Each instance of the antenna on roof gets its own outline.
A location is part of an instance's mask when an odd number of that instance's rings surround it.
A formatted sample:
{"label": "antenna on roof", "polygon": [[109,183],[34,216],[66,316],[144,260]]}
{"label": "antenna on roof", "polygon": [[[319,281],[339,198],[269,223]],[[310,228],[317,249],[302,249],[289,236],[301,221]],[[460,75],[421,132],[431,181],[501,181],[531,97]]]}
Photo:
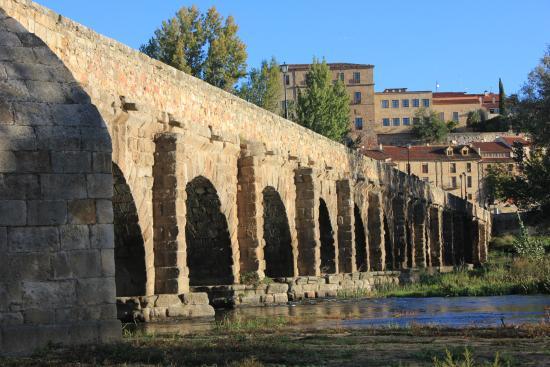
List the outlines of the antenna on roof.
{"label": "antenna on roof", "polygon": [[437,80],[436,81],[436,91],[437,93],[440,86]]}

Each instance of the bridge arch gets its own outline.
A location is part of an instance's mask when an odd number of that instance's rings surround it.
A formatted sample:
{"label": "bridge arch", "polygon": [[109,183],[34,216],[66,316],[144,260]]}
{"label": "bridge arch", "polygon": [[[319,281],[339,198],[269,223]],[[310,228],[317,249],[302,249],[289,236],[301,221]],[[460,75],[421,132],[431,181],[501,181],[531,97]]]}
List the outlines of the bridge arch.
{"label": "bridge arch", "polygon": [[233,284],[234,280],[232,269],[233,263],[231,242],[227,220],[221,209],[221,203],[216,188],[205,176],[197,176],[186,185],[186,218],[185,233],[187,253],[187,265],[189,269],[189,286]]}
{"label": "bridge arch", "polygon": [[326,203],[324,199],[320,198],[319,201],[319,216],[318,220],[319,228],[320,252],[321,258],[321,273],[336,273],[336,250],[333,227],[331,221],[329,211]]}
{"label": "bridge arch", "polygon": [[294,272],[292,242],[290,229],[286,209],[280,194],[272,186],[268,186],[262,191],[263,207],[263,232],[264,246],[265,274],[270,277],[291,277]]}

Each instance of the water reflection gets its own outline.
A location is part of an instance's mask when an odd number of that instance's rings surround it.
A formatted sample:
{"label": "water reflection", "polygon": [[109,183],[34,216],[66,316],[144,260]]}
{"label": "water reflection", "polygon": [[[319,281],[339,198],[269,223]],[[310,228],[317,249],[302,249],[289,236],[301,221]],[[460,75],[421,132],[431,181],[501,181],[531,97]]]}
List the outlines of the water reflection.
{"label": "water reflection", "polygon": [[[453,327],[486,326],[500,326],[503,322],[508,325],[539,322],[545,318],[545,309],[550,306],[550,295],[536,295],[532,296],[461,297],[400,298],[349,300],[331,300],[313,301],[301,304],[267,307],[241,308],[233,310],[222,310],[217,312],[216,319],[220,320],[225,317],[242,319],[260,317],[273,317],[282,316],[290,319],[296,328],[320,328],[343,327],[357,328],[379,326],[405,326],[412,323]],[[144,324],[140,327],[150,332],[165,333],[178,333],[182,334],[210,330],[214,324],[213,318],[205,320],[185,320],[174,322]]]}

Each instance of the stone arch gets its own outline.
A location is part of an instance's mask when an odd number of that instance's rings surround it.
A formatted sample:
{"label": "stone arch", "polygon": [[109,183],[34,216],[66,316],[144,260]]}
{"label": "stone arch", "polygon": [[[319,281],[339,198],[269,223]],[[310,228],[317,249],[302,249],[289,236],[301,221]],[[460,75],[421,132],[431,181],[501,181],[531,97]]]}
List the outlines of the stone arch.
{"label": "stone arch", "polygon": [[356,263],[357,271],[367,271],[369,267],[368,264],[367,241],[365,228],[359,207],[356,205],[354,205],[354,220],[355,242],[356,252],[355,250],[356,258]]}
{"label": "stone arch", "polygon": [[406,263],[408,268],[410,268],[414,267],[414,247],[413,236],[414,230],[411,226],[410,222],[408,220],[405,222],[406,242],[406,252],[405,250],[406,258]]}
{"label": "stone arch", "polygon": [[336,251],[333,228],[331,222],[328,208],[324,199],[320,198],[319,203],[319,232],[321,259],[321,273],[336,273],[336,256],[335,258]]}
{"label": "stone arch", "polygon": [[221,203],[216,190],[212,183],[206,178],[202,176],[197,176],[185,186],[187,195],[186,204],[186,220],[185,233],[187,249],[187,263],[189,270],[189,282],[190,286],[231,284],[234,282],[232,270],[233,264],[231,242],[226,216],[221,212]]}
{"label": "stone arch", "polygon": [[263,203],[263,217],[264,221],[263,230],[265,244],[264,249],[264,258],[266,265],[265,270],[265,274],[270,277],[289,277],[293,276],[293,263],[292,242],[289,224],[285,206],[279,193],[272,187],[268,186],[262,191]]}
{"label": "stone arch", "polygon": [[118,297],[137,296],[145,295],[146,280],[145,259],[144,241],[141,228],[139,224],[137,210],[134,199],[129,186],[119,166],[113,163],[113,212],[114,228],[115,250],[115,270],[116,292]]}
{"label": "stone arch", "polygon": [[394,270],[394,259],[393,242],[391,236],[390,230],[387,217],[384,214],[383,221],[384,236],[385,256],[385,269],[390,270]]}

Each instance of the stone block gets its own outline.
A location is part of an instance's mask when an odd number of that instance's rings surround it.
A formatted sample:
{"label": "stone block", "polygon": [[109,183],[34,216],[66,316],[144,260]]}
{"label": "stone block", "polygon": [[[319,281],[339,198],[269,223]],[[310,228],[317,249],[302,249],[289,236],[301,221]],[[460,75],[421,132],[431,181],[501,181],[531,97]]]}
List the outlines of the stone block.
{"label": "stone block", "polygon": [[46,304],[44,307],[38,308],[33,308],[24,310],[23,313],[24,323],[29,324],[50,324],[55,322],[55,311],[52,309],[48,309]]}
{"label": "stone block", "polygon": [[304,293],[304,297],[307,298],[316,298],[316,292],[314,291],[307,291],[305,292]]}
{"label": "stone block", "polygon": [[86,249],[90,247],[90,242],[89,229],[87,225],[67,225],[59,227],[60,232],[61,246],[61,250],[79,250]]}
{"label": "stone block", "polygon": [[93,172],[100,173],[112,173],[112,156],[110,152],[94,152],[92,156],[93,168],[92,166]]}
{"label": "stone block", "polygon": [[0,325],[18,325],[23,324],[24,321],[23,316],[20,312],[2,312],[4,313],[0,313]]}
{"label": "stone block", "polygon": [[214,317],[215,315],[215,311],[213,307],[209,305],[203,305],[205,304],[201,305],[193,305],[185,306],[190,308],[190,317]]}
{"label": "stone block", "polygon": [[52,265],[56,279],[65,278],[77,278],[81,279],[98,277],[102,275],[100,256],[99,251],[95,250],[80,250],[78,251],[58,252],[52,259]]}
{"label": "stone block", "polygon": [[109,135],[106,130],[95,128],[85,128],[81,128],[82,134],[82,150],[100,152],[111,152],[112,149],[111,144],[111,139]]}
{"label": "stone block", "polygon": [[240,300],[241,304],[254,305],[260,305],[261,303],[261,296],[259,295],[254,295],[256,294],[252,295],[245,295],[240,297]]}
{"label": "stone block", "polygon": [[113,178],[112,174],[87,174],[87,189],[89,198],[97,198],[108,199],[112,198],[113,194]]}
{"label": "stone block", "polygon": [[67,201],[41,201],[34,200],[32,201],[28,201],[28,206],[27,225],[56,225],[65,224],[67,220]]}
{"label": "stone block", "polygon": [[[8,151],[0,150],[0,172],[4,173],[17,171],[16,170],[17,164],[15,155],[12,151]],[[0,119],[0,123],[2,123],[1,121]]]}
{"label": "stone block", "polygon": [[35,306],[40,307],[55,307],[73,303],[75,300],[75,281],[24,281],[22,284],[22,299],[27,307],[31,307]]}
{"label": "stone block", "polygon": [[[32,127],[2,124],[2,134],[0,134],[0,150],[7,151],[31,151],[36,149],[37,144],[35,132]],[[0,90],[3,85],[0,80]],[[0,99],[2,94],[0,91]]]}
{"label": "stone block", "polygon": [[97,322],[82,322],[75,324],[69,326],[69,333],[68,337],[71,343],[78,344],[95,344],[98,342],[99,326]]}
{"label": "stone block", "polygon": [[273,295],[274,297],[274,302],[277,303],[286,303],[289,301],[287,293],[278,293]]}
{"label": "stone block", "polygon": [[87,197],[86,184],[86,180],[85,175],[77,174],[40,174],[42,192],[44,199],[83,199]]}
{"label": "stone block", "polygon": [[22,45],[19,39],[15,33],[12,33],[8,31],[0,30],[0,45],[2,46],[15,47],[22,46]]}
{"label": "stone block", "polygon": [[96,201],[92,199],[86,199],[82,200],[73,200],[68,202],[68,219],[69,223],[78,224],[92,224],[96,223]]}
{"label": "stone block", "polygon": [[4,266],[0,267],[0,282],[14,282],[22,280],[30,281],[35,280],[42,280],[50,278],[50,258],[49,254],[35,253],[11,253],[13,254],[4,255]]}
{"label": "stone block", "polygon": [[339,284],[339,283],[342,279],[342,278],[341,274],[337,274],[333,275],[327,275],[326,278],[327,283],[332,284]]}
{"label": "stone block", "polygon": [[3,325],[0,330],[2,334],[1,338],[3,351],[7,351],[10,355],[14,356],[32,353],[39,346],[38,341],[38,334],[39,326],[31,325],[24,326],[20,325]]}
{"label": "stone block", "polygon": [[56,151],[81,151],[81,134],[79,129],[75,127],[59,126],[39,126],[35,127],[37,134],[37,148],[41,150],[51,150],[54,146]]}
{"label": "stone block", "polygon": [[7,243],[8,243],[7,238],[7,228],[5,227],[0,227],[0,253],[5,254],[7,251],[8,246]]}
{"label": "stone block", "polygon": [[115,275],[115,256],[114,249],[102,249],[101,252],[101,271],[102,275],[112,277],[116,276]]}
{"label": "stone block", "polygon": [[51,171],[50,158],[50,153],[47,151],[19,151],[15,153],[17,171],[20,173],[34,173],[49,172]]}
{"label": "stone block", "polygon": [[30,80],[26,80],[25,83],[31,97],[33,101],[38,101],[48,103],[65,103],[67,100],[67,94],[65,90],[64,85],[57,82],[42,81]]}
{"label": "stone block", "polygon": [[114,219],[112,200],[96,200],[96,222],[100,224],[108,224],[113,223]]}
{"label": "stone block", "polygon": [[52,164],[53,172],[66,173],[87,173],[92,171],[92,158],[90,152],[74,151],[53,151],[52,154]]}
{"label": "stone block", "polygon": [[14,120],[14,115],[13,111],[12,106],[9,102],[5,101],[1,100],[3,101],[0,101],[0,125],[3,124],[13,124]]}
{"label": "stone block", "polygon": [[52,123],[51,118],[49,111],[49,106],[43,103],[27,102],[20,102],[14,105],[15,115],[15,119],[18,125],[26,125],[33,126],[48,125]]}
{"label": "stone block", "polygon": [[14,200],[19,199],[19,200],[40,198],[41,194],[40,185],[38,175],[26,174],[0,174],[0,200]]}
{"label": "stone block", "polygon": [[203,292],[198,292],[194,293],[185,293],[181,295],[180,294],[180,298],[184,304],[189,305],[208,305],[209,303],[209,298],[207,293]]}
{"label": "stone block", "polygon": [[181,304],[177,304],[179,305],[169,306],[167,309],[167,316],[170,317],[189,317],[190,315],[190,306],[188,306]]}
{"label": "stone block", "polygon": [[308,277],[299,277],[297,278],[296,279],[296,284],[299,285],[303,285],[307,284],[308,279],[306,278]]}
{"label": "stone block", "polygon": [[112,224],[98,224],[90,226],[91,236],[90,234],[91,248],[110,249],[114,249],[114,230]]}
{"label": "stone block", "polygon": [[78,302],[79,305],[93,305],[111,303],[116,299],[116,288],[114,278],[102,277],[104,278],[98,278],[78,279],[76,282],[76,290]]}
{"label": "stone block", "polygon": [[261,299],[260,297],[262,303],[271,304],[275,303],[274,302],[274,298],[273,294],[267,294],[261,295]]}
{"label": "stone block", "polygon": [[21,200],[0,200],[0,226],[21,226],[26,224],[26,202]]}
{"label": "stone block", "polygon": [[287,292],[289,288],[288,284],[284,283],[270,283],[267,289],[267,293],[270,294],[281,293],[285,293]]}
{"label": "stone block", "polygon": [[8,229],[8,247],[11,252],[45,252],[59,249],[59,235],[57,227],[17,227]]}
{"label": "stone block", "polygon": [[174,294],[160,294],[156,300],[154,307],[167,307],[177,305],[181,305],[182,303],[178,295]]}

